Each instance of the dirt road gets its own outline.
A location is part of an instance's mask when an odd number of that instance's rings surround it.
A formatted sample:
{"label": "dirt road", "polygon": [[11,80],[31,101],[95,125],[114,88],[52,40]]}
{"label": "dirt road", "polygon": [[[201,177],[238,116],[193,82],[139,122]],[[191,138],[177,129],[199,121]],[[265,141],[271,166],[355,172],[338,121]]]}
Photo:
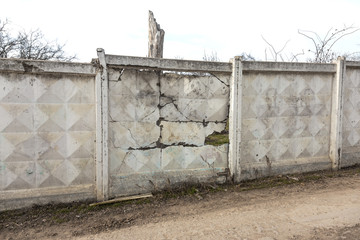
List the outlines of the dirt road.
{"label": "dirt road", "polygon": [[335,235],[346,227],[351,227],[360,223],[360,177],[343,179],[340,183],[333,179],[321,186],[288,187],[284,188],[241,193],[226,194],[211,200],[205,204],[203,203],[171,207],[167,210],[175,215],[161,220],[156,219],[154,222],[139,226],[135,226],[93,236],[83,237],[78,239],[264,239],[312,239],[316,238],[323,239],[333,239],[337,238],[344,239],[360,239],[360,232],[357,228],[357,234],[351,233],[352,229],[343,232],[339,237]]}
{"label": "dirt road", "polygon": [[[4,228],[0,238],[45,239],[77,239],[81,240],[100,239],[260,239],[264,240],[277,239],[360,239],[360,171],[355,169],[349,172],[337,174],[338,176],[322,177],[303,182],[294,177],[295,184],[246,191],[242,191],[242,185],[228,186],[215,193],[202,194],[201,192],[164,200],[153,200],[149,203],[143,203],[128,205],[123,205],[118,208],[109,207],[92,212],[83,214],[76,223],[76,219],[60,224],[43,227],[37,225],[18,232]],[[98,225],[104,228],[93,228]]]}

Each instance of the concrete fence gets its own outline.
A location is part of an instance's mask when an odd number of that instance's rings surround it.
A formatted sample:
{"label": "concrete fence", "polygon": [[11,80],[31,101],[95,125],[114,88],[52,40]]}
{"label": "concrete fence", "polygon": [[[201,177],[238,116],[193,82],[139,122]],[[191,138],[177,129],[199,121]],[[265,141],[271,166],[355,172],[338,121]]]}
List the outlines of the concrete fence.
{"label": "concrete fence", "polygon": [[240,58],[235,58],[233,66],[233,76],[231,84],[230,115],[230,142],[229,161],[230,171],[235,180],[238,181],[272,175],[328,169],[336,169],[360,163],[359,155],[360,151],[359,119],[360,101],[359,89],[360,83],[360,64],[355,62],[347,62],[340,58],[333,64],[287,63],[253,62],[241,62]]}
{"label": "concrete fence", "polygon": [[[102,49],[98,49],[98,59],[91,64],[5,59],[0,59],[0,210],[10,209],[51,202],[65,202],[90,199],[101,201],[119,196],[136,194],[170,188],[186,183],[221,183],[231,179],[238,181],[270,175],[344,167],[360,163],[360,64],[339,59],[335,64],[244,62],[237,58],[228,63],[159,59],[106,55]],[[230,126],[230,144],[206,144],[207,136],[226,132],[227,121]]]}
{"label": "concrete fence", "polygon": [[90,64],[67,63],[5,59],[0,59],[0,210],[15,208],[54,201],[69,201],[90,198],[94,196],[95,166],[94,157],[96,152],[95,147],[96,126],[95,111],[96,107],[95,86],[95,67]]}
{"label": "concrete fence", "polygon": [[[106,199],[121,195],[136,194],[170,188],[185,182],[193,183],[204,182],[225,182],[227,175],[227,167],[228,149],[227,144],[218,146],[205,145],[205,138],[215,132],[224,132],[228,116],[229,94],[229,83],[231,75],[231,65],[227,63],[209,63],[205,62],[141,58],[106,55],[101,49],[98,53],[100,63],[102,67],[100,86],[102,97],[101,115],[102,123],[99,127],[102,131],[102,142],[108,145],[101,144],[100,133],[98,141],[98,149],[102,148],[102,153],[98,150],[98,158],[103,160],[97,162],[97,179],[98,199]],[[172,72],[159,72],[159,70],[176,71]]]}

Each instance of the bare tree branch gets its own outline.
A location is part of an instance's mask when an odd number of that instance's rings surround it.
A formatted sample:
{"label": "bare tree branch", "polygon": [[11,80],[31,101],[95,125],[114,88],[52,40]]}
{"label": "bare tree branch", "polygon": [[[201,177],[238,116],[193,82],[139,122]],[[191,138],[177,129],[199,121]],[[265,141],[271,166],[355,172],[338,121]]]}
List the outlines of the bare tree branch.
{"label": "bare tree branch", "polygon": [[294,62],[294,61],[298,62],[299,61],[298,56],[306,54],[305,53],[303,49],[302,52],[295,54],[292,53],[291,55],[293,56],[290,58],[290,62]]}
{"label": "bare tree branch", "polygon": [[205,49],[204,51],[203,60],[204,61],[219,62],[220,60],[217,55],[217,52],[216,51],[212,51],[210,55],[206,53]]}
{"label": "bare tree branch", "polygon": [[[287,45],[290,41],[291,40],[287,40],[286,42],[281,49],[277,51],[272,44],[271,44],[261,35],[262,38],[265,42],[270,48],[270,52],[272,56],[274,61],[276,62],[278,59],[279,56],[284,62],[283,56],[282,58],[281,52],[285,49]],[[266,54],[266,49],[265,51],[265,56]],[[267,58],[267,56],[264,57]]]}
{"label": "bare tree branch", "polygon": [[256,61],[255,56],[254,58],[251,54],[244,52],[240,54],[242,60],[247,61]]}
{"label": "bare tree branch", "polygon": [[9,21],[0,21],[0,58],[8,58],[10,57],[27,59],[48,60],[73,61],[72,60],[76,59],[76,55],[70,56],[66,55],[64,49],[65,44],[60,44],[55,41],[48,41],[40,30],[32,30],[28,32],[24,31],[18,33],[16,37],[11,36],[10,31],[8,28]]}
{"label": "bare tree branch", "polygon": [[314,46],[314,50],[308,50],[314,54],[314,59],[310,60],[312,62],[327,63],[332,61],[336,57],[336,53],[333,50],[334,45],[340,40],[346,36],[350,35],[358,31],[359,29],[352,26],[348,27],[344,26],[341,30],[330,28],[322,39],[316,32],[305,30],[298,30],[299,34],[311,40]]}
{"label": "bare tree branch", "polygon": [[8,31],[7,27],[9,23],[8,20],[2,21],[0,19],[0,58],[5,58],[9,57],[10,54],[15,51],[16,47],[18,44],[19,43],[17,38],[13,38],[10,34],[9,29]]}
{"label": "bare tree branch", "polygon": [[67,56],[63,50],[65,45],[58,44],[56,41],[46,41],[45,37],[41,31],[38,29],[36,30],[32,30],[28,32],[23,31],[19,33],[18,37],[19,41],[19,45],[16,57],[19,58],[28,59],[51,60],[71,61],[77,58],[74,56]]}

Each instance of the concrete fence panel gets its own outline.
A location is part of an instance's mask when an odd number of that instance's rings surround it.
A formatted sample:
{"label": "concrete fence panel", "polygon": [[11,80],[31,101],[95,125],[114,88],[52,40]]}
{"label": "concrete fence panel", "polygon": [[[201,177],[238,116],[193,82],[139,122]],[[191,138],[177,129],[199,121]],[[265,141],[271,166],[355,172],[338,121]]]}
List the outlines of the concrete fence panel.
{"label": "concrete fence panel", "polygon": [[360,164],[360,64],[350,62],[345,64],[346,66],[344,75],[343,100],[343,110],[342,133],[342,146],[341,150],[342,154],[340,163],[341,167],[345,167],[350,166],[356,164]]}
{"label": "concrete fence panel", "polygon": [[13,207],[25,206],[35,202],[51,200],[56,199],[60,195],[67,200],[89,198],[93,196],[95,176],[94,172],[95,154],[95,92],[94,71],[90,64],[68,64],[51,62],[11,60],[5,59],[0,61],[0,190],[0,210],[7,209],[9,204]]}
{"label": "concrete fence panel", "polygon": [[233,134],[230,139],[232,173],[237,181],[272,175],[288,173],[312,171],[331,168],[332,163],[329,157],[331,125],[332,91],[335,78],[335,65],[320,65],[284,63],[247,62],[241,63],[240,59],[235,59],[235,64],[239,66],[234,71],[234,81],[230,87],[234,88],[231,101],[233,105],[231,109],[230,130]]}
{"label": "concrete fence panel", "polygon": [[[231,73],[217,72],[211,74],[182,72],[163,72],[153,69],[159,69],[156,64],[144,62],[129,63],[120,57],[106,56],[109,81],[109,123],[108,127],[109,135],[109,197],[155,191],[180,185],[186,183],[224,182],[226,178],[223,173],[227,170],[227,144],[215,146],[205,144],[205,138],[215,132],[221,132],[225,130],[228,117],[229,91],[229,81]],[[163,59],[158,61],[159,67],[177,70],[174,62]],[[187,71],[200,71],[209,68],[207,62],[198,62],[195,66]],[[212,66],[217,64],[212,62]],[[184,70],[182,65],[180,70]]]}

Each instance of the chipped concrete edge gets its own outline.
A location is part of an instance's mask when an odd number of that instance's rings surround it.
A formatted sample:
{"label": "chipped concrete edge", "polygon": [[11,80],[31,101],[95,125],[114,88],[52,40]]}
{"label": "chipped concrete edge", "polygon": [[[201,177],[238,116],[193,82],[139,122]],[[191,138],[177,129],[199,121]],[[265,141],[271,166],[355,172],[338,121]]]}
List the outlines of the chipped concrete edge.
{"label": "chipped concrete edge", "polygon": [[[181,71],[190,72],[208,72],[212,73],[217,72],[228,73],[232,73],[232,64],[228,62],[218,62],[198,61],[190,60],[168,59],[149,58],[128,56],[106,55],[106,62],[111,66],[131,68],[144,68],[156,70]],[[287,62],[272,62],[250,61],[242,61],[242,67],[244,72],[308,72],[331,73],[336,73],[336,64],[318,63],[309,63]],[[354,63],[353,65],[359,66]]]}
{"label": "chipped concrete edge", "polygon": [[307,72],[330,73],[335,73],[337,69],[336,64],[314,63],[309,63],[287,62],[272,62],[250,61],[242,61],[243,69],[244,72],[300,72]]}
{"label": "chipped concrete edge", "polygon": [[150,58],[140,57],[126,56],[106,55],[106,61],[109,65],[113,65],[117,67],[142,68],[157,70],[179,71],[194,72],[213,72],[232,73],[232,67],[231,63],[225,62],[216,62],[200,61],[188,60],[170,59]]}
{"label": "chipped concrete edge", "polygon": [[94,64],[88,63],[61,62],[57,61],[28,60],[24,59],[0,59],[0,72],[21,73],[44,74],[62,74],[83,75],[87,75],[94,76],[96,73],[96,67]]}
{"label": "chipped concrete edge", "polygon": [[63,187],[52,187],[36,189],[11,190],[0,192],[0,211],[29,207],[40,204],[59,203],[78,201],[95,200],[94,187],[91,183],[87,185],[79,185]]}

